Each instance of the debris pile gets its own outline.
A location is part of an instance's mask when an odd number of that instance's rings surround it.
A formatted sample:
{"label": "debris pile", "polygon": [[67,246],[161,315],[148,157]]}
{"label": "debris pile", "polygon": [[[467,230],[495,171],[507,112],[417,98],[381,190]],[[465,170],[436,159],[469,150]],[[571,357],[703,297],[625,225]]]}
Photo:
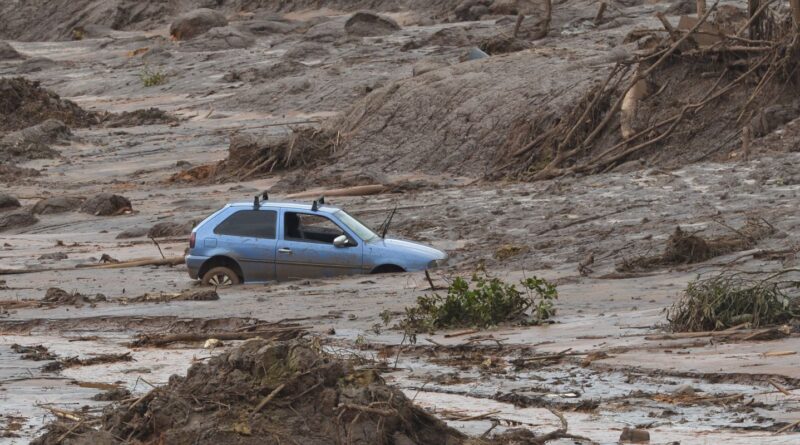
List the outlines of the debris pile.
{"label": "debris pile", "polygon": [[175,124],[179,122],[179,118],[158,108],[152,107],[145,109],[141,109],[128,112],[128,111],[117,113],[104,113],[101,117],[102,125],[111,128],[128,127],[164,124]]}
{"label": "debris pile", "polygon": [[363,37],[387,35],[400,29],[400,26],[391,18],[379,15],[369,11],[359,11],[352,15],[346,22],[344,27],[347,33],[351,35]]}
{"label": "debris pile", "polygon": [[338,133],[332,130],[307,127],[294,128],[289,134],[277,136],[269,135],[240,134],[232,137],[230,142],[228,158],[214,165],[206,165],[195,167],[176,173],[170,178],[170,182],[180,182],[214,180],[220,182],[231,180],[245,180],[254,176],[266,174],[277,171],[314,165],[330,157],[338,150]]}
{"label": "debris pile", "polygon": [[707,239],[700,236],[696,233],[690,233],[678,227],[668,239],[661,255],[636,257],[632,259],[625,259],[615,266],[618,272],[627,272],[641,270],[646,270],[667,265],[676,265],[698,263],[722,255],[752,248],[762,239],[773,234],[776,228],[761,218],[749,218],[741,228],[737,229],[730,228],[732,234]]}
{"label": "debris pile", "polygon": [[38,81],[32,81],[21,77],[0,79],[0,130],[5,132],[19,130],[41,123],[48,119],[55,119],[71,127],[82,127],[98,123],[98,119],[95,113],[86,111],[73,102],[62,98],[53,92],[42,87]]}
{"label": "debris pile", "polygon": [[137,399],[124,401],[107,409],[98,428],[57,422],[49,425],[46,433],[32,443],[52,444],[71,429],[70,443],[83,444],[113,442],[116,436],[139,442],[216,444],[251,443],[289,443],[320,444],[340,443],[365,444],[462,444],[464,436],[413,404],[403,393],[390,387],[372,370],[356,371],[347,363],[322,353],[312,341],[270,342],[254,338],[233,350],[192,366],[185,377],[173,376],[166,386],[160,387]]}
{"label": "debris pile", "polygon": [[[773,14],[765,7],[752,17],[752,22],[771,30],[768,36],[751,25],[749,40],[741,37],[746,28],[732,32],[723,30],[731,14],[715,13],[716,22],[709,19],[717,9],[716,3],[698,20],[685,17],[676,28],[662,15],[663,32],[633,30],[626,41],[638,45],[637,55],[629,54],[609,74],[603,83],[592,89],[568,112],[556,119],[549,112],[533,114],[519,121],[517,129],[510,133],[505,148],[507,155],[499,160],[492,176],[537,180],[577,173],[590,173],[607,171],[629,161],[644,160],[646,164],[671,168],[706,159],[724,159],[742,150],[748,135],[765,133],[759,129],[765,116],[774,116],[766,128],[773,129],[798,115],[798,107],[793,104],[797,86],[795,33],[781,14]],[[777,106],[780,112],[764,113]]]}
{"label": "debris pile", "polygon": [[129,199],[119,195],[108,193],[101,193],[85,201],[80,208],[80,212],[91,214],[97,216],[111,216],[118,215],[132,211],[132,205]]}
{"label": "debris pile", "polygon": [[755,327],[784,323],[800,315],[800,303],[796,290],[800,282],[797,278],[791,279],[793,270],[789,269],[773,273],[743,274],[728,272],[690,282],[680,299],[670,309],[667,316],[671,329],[676,332],[721,330],[745,324]]}
{"label": "debris pile", "polygon": [[73,292],[71,293],[59,288],[54,287],[48,289],[44,297],[41,301],[51,305],[71,305],[94,304],[107,301],[107,299],[103,294],[98,294],[94,297],[87,296],[77,292]]}

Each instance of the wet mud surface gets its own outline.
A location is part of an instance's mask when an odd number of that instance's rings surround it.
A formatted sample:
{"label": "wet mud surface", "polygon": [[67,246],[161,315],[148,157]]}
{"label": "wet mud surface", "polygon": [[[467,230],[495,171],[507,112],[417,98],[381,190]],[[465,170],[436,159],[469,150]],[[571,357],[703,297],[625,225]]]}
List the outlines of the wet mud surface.
{"label": "wet mud surface", "polygon": [[[403,29],[383,36],[347,37],[343,27],[349,15],[333,9],[289,12],[294,24],[243,19],[226,10],[232,24],[256,34],[249,47],[219,50],[169,40],[166,20],[149,18],[100,35],[67,42],[72,29],[55,29],[54,41],[11,40],[12,47],[26,58],[0,61],[2,80],[23,74],[78,106],[59,104],[70,135],[46,144],[49,156],[30,156],[0,165],[1,189],[19,200],[20,207],[0,212],[28,215],[0,233],[0,443],[27,443],[62,411],[100,417],[109,402],[91,399],[109,390],[124,389],[135,400],[199,363],[207,363],[247,342],[306,337],[327,353],[356,360],[356,369],[376,371],[391,389],[471,438],[521,427],[542,435],[559,427],[560,421],[548,408],[562,412],[571,432],[599,443],[616,443],[624,427],[647,429],[653,443],[796,444],[798,433],[773,434],[798,420],[798,333],[767,341],[707,336],[667,338],[665,312],[690,279],[732,266],[746,271],[794,266],[798,238],[796,121],[760,140],[759,156],[745,162],[738,156],[665,169],[655,165],[529,183],[484,181],[490,151],[474,152],[476,142],[491,145],[508,123],[480,118],[499,111],[504,96],[508,113],[523,113],[529,101],[547,102],[554,110],[574,100],[569,90],[598,79],[610,67],[609,52],[635,25],[658,26],[652,13],[669,5],[636,4],[613,13],[620,26],[595,30],[586,4],[569,2],[555,13],[561,39],[544,39],[525,52],[500,55],[500,63],[458,61],[469,48],[514,23],[494,20],[449,23],[390,12]],[[503,326],[448,338],[448,330],[421,336],[410,346],[401,331],[382,324],[381,312],[398,314],[431,290],[421,273],[349,277],[217,289],[218,298],[176,298],[199,290],[182,264],[111,269],[75,267],[104,261],[182,256],[187,246],[185,227],[231,201],[249,201],[266,189],[274,200],[308,190],[315,196],[330,188],[375,183],[400,185],[378,195],[330,197],[329,201],[377,228],[394,207],[398,207],[389,234],[428,243],[451,254],[450,266],[431,275],[438,286],[479,269],[510,282],[535,274],[557,283],[560,295],[553,325],[530,327]],[[362,149],[332,154],[332,162],[240,178],[174,181],[175,175],[226,160],[234,135],[283,136],[299,125],[316,125],[339,112],[369,113],[380,89],[389,85],[396,95],[355,133]],[[677,227],[708,240],[739,239],[738,230],[756,216],[771,227],[756,240],[702,258],[640,267],[642,258],[662,258]],[[553,92],[542,82],[526,96],[514,94],[530,83],[529,70],[556,76],[568,66],[575,71]],[[430,125],[404,140],[413,150],[392,145],[408,118],[430,112]],[[81,205],[102,193],[118,194],[128,200],[108,211],[80,211]],[[145,69],[165,74],[167,82],[147,88],[141,83]],[[258,34],[260,28],[298,25],[309,28],[303,32]],[[11,347],[46,347],[47,354],[23,357]],[[415,74],[425,63],[445,69],[420,81]],[[38,203],[58,199],[64,211],[35,211]],[[433,158],[441,144],[455,147],[452,159]],[[486,90],[485,71],[507,77]],[[166,344],[136,344],[136,340],[175,336]],[[46,365],[72,359],[77,365],[47,370]],[[431,17],[451,6],[433,1]],[[50,288],[61,288],[64,297],[45,299]],[[440,123],[436,117],[447,107],[457,110]],[[125,360],[91,361],[103,355],[126,356]],[[224,430],[238,423],[234,415],[218,426]],[[64,117],[67,113],[94,121],[77,123]]]}

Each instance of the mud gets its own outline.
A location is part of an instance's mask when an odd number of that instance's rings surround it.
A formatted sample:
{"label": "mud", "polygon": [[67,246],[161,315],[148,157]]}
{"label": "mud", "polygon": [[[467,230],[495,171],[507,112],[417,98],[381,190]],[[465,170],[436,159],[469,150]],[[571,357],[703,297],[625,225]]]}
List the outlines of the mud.
{"label": "mud", "polygon": [[[99,425],[146,440],[198,438],[292,443],[289,425],[306,434],[302,417],[336,437],[393,443],[416,439],[402,418],[344,408],[325,416],[323,393],[351,398],[349,383],[305,382],[317,371],[263,384],[264,371],[253,365],[260,352],[246,349],[267,339],[316,354],[325,365],[342,362],[343,375],[369,375],[374,394],[357,391],[354,400],[376,409],[408,410],[442,431],[487,441],[546,435],[563,429],[598,443],[617,443],[625,427],[649,432],[651,443],[793,444],[798,375],[796,328],[778,334],[742,327],[734,333],[680,335],[665,331],[665,313],[691,279],[723,270],[763,271],[796,265],[799,128],[792,99],[770,83],[737,124],[736,120],[758,81],[755,77],[693,118],[661,144],[602,169],[533,182],[515,182],[514,167],[534,171],[547,158],[507,156],[555,122],[571,122],[617,62],[628,63],[652,30],[663,29],[654,12],[695,6],[691,3],[614,3],[596,24],[597,4],[576,0],[555,4],[550,31],[543,34],[539,6],[518,2],[404,1],[146,2],[79,0],[0,6],[0,31],[23,58],[0,60],[0,80],[24,101],[1,116],[3,137],[57,118],[72,134],[40,144],[57,153],[51,157],[17,157],[0,165],[1,187],[21,205],[0,215],[29,215],[3,230],[0,242],[0,429],[21,444],[47,432],[39,428],[53,420],[51,442],[74,428],[66,440],[100,439]],[[552,325],[489,328],[472,333],[446,331],[419,334],[414,345],[380,315],[401,313],[432,290],[426,276],[416,273],[301,281],[198,290],[183,265],[104,269],[79,267],[107,257],[122,260],[183,256],[190,227],[230,201],[249,201],[266,190],[275,201],[302,191],[313,197],[354,185],[383,185],[380,194],[327,198],[375,228],[397,207],[388,235],[427,242],[450,253],[450,267],[431,273],[435,289],[478,270],[512,283],[535,274],[558,284],[560,295]],[[741,57],[698,60],[682,49],[656,76],[636,130],[704,95],[718,78],[723,85],[742,72]],[[182,13],[210,5],[226,17],[227,24],[187,40],[171,41],[168,26]],[[133,358],[48,371],[10,351],[13,344],[84,362],[100,355]],[[348,35],[346,23],[360,9],[398,23],[375,36]],[[101,193],[128,200],[109,207],[113,217],[79,211],[83,203]],[[737,131],[746,123],[755,131],[748,154],[743,151]],[[754,215],[775,229],[741,236]],[[618,142],[620,123],[612,120],[602,144]],[[659,257],[649,266],[619,271],[617,265]],[[117,388],[118,405],[91,398]],[[282,383],[288,384],[253,415],[254,408]],[[162,73],[162,84],[144,85],[146,73]],[[77,415],[85,423],[65,421],[52,408]],[[478,46],[491,57],[463,61]],[[526,15],[514,40],[515,11]],[[174,427],[146,422],[145,415]]]}

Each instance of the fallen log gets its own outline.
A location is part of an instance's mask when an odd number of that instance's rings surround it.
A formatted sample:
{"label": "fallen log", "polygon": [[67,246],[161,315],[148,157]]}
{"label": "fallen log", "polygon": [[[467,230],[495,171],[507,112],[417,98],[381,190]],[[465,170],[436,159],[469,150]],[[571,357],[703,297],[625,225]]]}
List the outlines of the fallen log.
{"label": "fallen log", "polygon": [[183,264],[185,260],[184,257],[172,257],[168,258],[145,258],[119,262],[118,263],[98,264],[80,264],[75,267],[77,268],[106,269],[128,268],[131,267],[152,266],[177,265]]}
{"label": "fallen log", "polygon": [[684,332],[678,333],[643,337],[647,340],[651,341],[670,340],[698,338],[706,337],[735,339],[746,341],[767,340],[771,340],[783,338],[789,335],[788,329],[784,327],[779,328],[769,328],[752,331],[740,331],[733,328],[727,330],[719,331]]}
{"label": "fallen log", "polygon": [[373,184],[369,185],[364,185],[319,191],[307,191],[290,194],[286,197],[291,199],[317,197],[320,196],[331,197],[361,196],[379,194],[385,192],[390,189],[386,186],[381,184]]}
{"label": "fallen log", "polygon": [[213,338],[224,341],[243,340],[254,338],[272,339],[282,341],[293,339],[301,336],[311,326],[287,326],[252,332],[220,332],[198,333],[187,333],[160,335],[141,335],[128,346],[135,347],[150,346],[159,347],[179,342],[204,342],[211,338]]}
{"label": "fallen log", "polygon": [[0,275],[15,275],[37,273],[63,271],[73,271],[79,269],[109,269],[128,268],[146,266],[172,266],[179,265],[184,263],[184,257],[171,257],[166,259],[158,258],[143,258],[115,263],[99,264],[79,264],[74,267],[46,268],[36,269],[0,269]]}

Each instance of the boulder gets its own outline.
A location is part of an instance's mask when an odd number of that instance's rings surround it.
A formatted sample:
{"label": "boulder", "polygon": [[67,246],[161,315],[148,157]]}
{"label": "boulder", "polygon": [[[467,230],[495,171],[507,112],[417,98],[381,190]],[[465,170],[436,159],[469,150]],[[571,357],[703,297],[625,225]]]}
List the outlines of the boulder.
{"label": "boulder", "polygon": [[19,208],[21,205],[17,198],[5,193],[0,192],[0,212],[7,211],[12,209]]}
{"label": "boulder", "polygon": [[198,36],[208,31],[213,28],[226,26],[228,22],[224,15],[216,11],[205,8],[201,8],[189,12],[180,16],[171,23],[170,30],[170,35],[179,40],[187,40]]}
{"label": "boulder", "polygon": [[84,202],[80,209],[81,212],[99,216],[107,216],[118,215],[124,212],[132,209],[130,200],[120,195],[108,193],[100,193]]}
{"label": "boulder", "polygon": [[17,212],[6,213],[0,216],[0,231],[2,231],[22,227],[27,227],[36,224],[39,220],[33,215],[23,211],[15,211]]}
{"label": "boulder", "polygon": [[401,29],[400,25],[392,19],[369,11],[359,11],[352,15],[345,23],[345,30],[348,34],[362,37],[387,35]]}
{"label": "boulder", "polygon": [[0,61],[7,60],[14,60],[21,59],[24,57],[19,53],[17,52],[15,48],[8,43],[4,41],[0,41]]}
{"label": "boulder", "polygon": [[76,197],[57,196],[55,197],[46,198],[37,202],[32,209],[32,213],[37,214],[57,214],[77,210],[81,205],[84,199]]}

